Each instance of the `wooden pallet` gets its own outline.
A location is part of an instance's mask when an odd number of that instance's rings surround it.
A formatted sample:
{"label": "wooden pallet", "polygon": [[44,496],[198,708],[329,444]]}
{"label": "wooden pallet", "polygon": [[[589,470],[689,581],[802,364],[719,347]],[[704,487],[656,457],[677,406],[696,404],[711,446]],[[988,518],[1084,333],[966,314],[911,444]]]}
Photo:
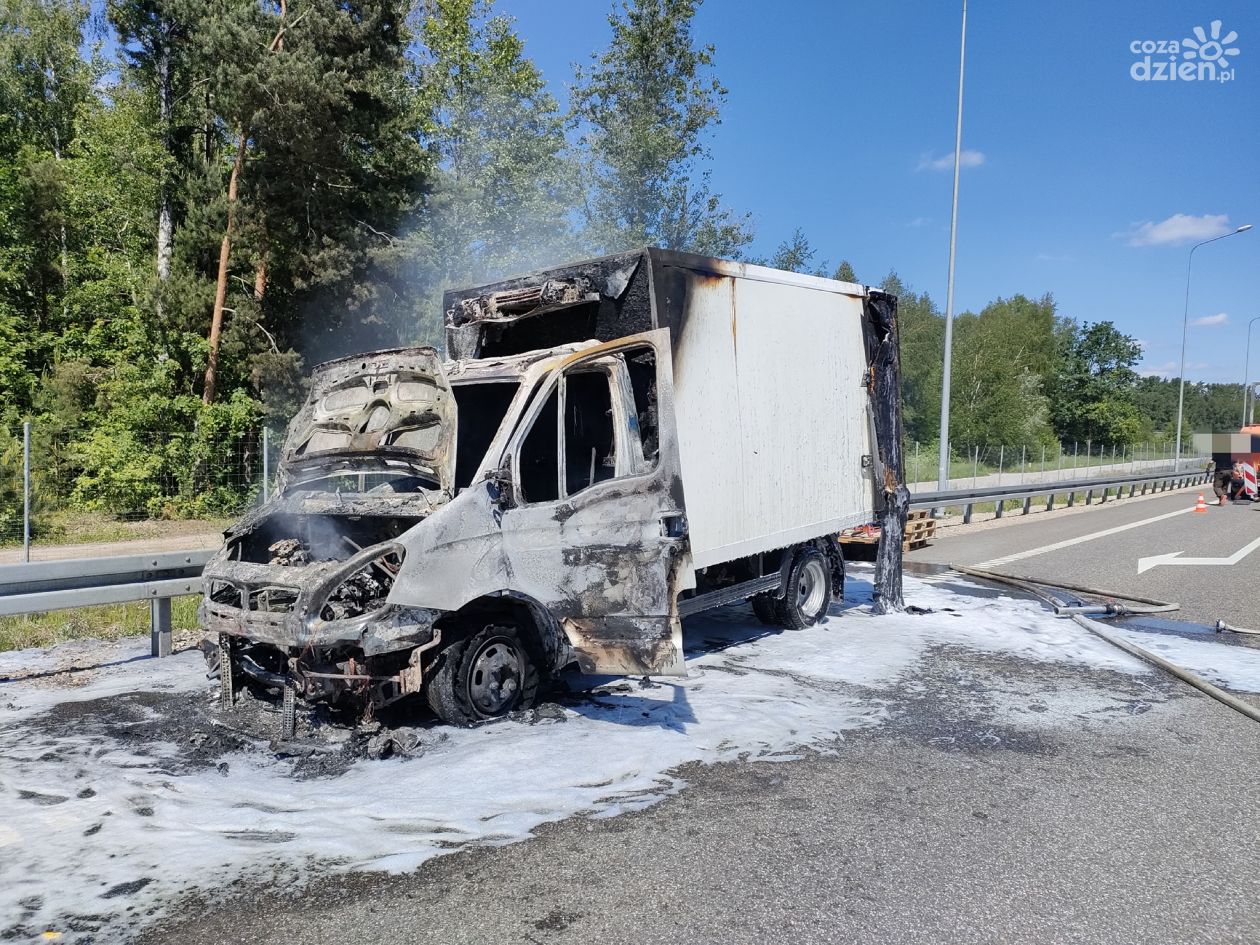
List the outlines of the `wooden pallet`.
{"label": "wooden pallet", "polygon": [[[923,509],[909,512],[903,537],[903,552],[923,547],[935,536],[936,522],[930,515],[930,510]],[[876,545],[880,537],[880,528],[872,526],[866,526],[854,529],[847,529],[836,536],[842,545]]]}
{"label": "wooden pallet", "polygon": [[928,509],[922,509],[909,512],[903,538],[903,550],[909,550],[924,547],[935,535],[937,523]]}

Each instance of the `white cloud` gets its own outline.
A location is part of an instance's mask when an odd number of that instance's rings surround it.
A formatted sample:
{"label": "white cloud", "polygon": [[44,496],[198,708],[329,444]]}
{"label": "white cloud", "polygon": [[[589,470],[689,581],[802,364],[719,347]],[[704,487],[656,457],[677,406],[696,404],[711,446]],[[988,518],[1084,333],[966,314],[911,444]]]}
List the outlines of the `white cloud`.
{"label": "white cloud", "polygon": [[930,218],[920,216],[913,219],[907,225],[912,228],[920,228],[928,225],[932,222]]}
{"label": "white cloud", "polygon": [[1158,222],[1148,221],[1133,224],[1128,231],[1115,235],[1126,239],[1130,246],[1180,245],[1210,239],[1228,234],[1233,229],[1226,214],[1214,214],[1194,215],[1178,213]]}
{"label": "white cloud", "polygon": [[1228,314],[1223,312],[1213,315],[1200,317],[1195,319],[1190,322],[1191,326],[1196,327],[1210,327],[1223,325],[1228,323]]}
{"label": "white cloud", "polygon": [[[921,155],[917,170],[949,171],[953,169],[954,161],[954,152],[937,157],[931,152]],[[971,168],[980,166],[985,163],[986,157],[984,153],[978,150],[962,149],[959,163],[961,168]]]}

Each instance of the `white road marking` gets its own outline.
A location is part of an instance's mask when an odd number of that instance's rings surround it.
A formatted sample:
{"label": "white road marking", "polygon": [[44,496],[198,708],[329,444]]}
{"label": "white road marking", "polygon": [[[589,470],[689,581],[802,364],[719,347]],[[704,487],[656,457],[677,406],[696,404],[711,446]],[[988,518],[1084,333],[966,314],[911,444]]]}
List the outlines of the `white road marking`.
{"label": "white road marking", "polygon": [[1183,514],[1194,511],[1193,506],[1131,523],[1080,536],[1037,548],[1030,549],[979,563],[975,567],[985,569],[999,566],[1034,556],[1059,550],[1171,518]]}
{"label": "white road marking", "polygon": [[1185,558],[1179,557],[1183,552],[1176,552],[1139,559],[1137,570],[1139,574],[1154,567],[1166,565],[1219,566],[1232,566],[1246,557],[1253,551],[1260,547],[1259,537],[1228,557],[1222,558],[1211,558],[1201,557]]}

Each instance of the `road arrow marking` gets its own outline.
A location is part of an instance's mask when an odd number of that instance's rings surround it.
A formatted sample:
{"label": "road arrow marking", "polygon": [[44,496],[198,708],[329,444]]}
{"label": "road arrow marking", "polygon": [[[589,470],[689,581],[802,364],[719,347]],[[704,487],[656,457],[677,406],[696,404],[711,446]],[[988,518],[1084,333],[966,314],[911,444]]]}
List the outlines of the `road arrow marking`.
{"label": "road arrow marking", "polygon": [[1186,558],[1180,557],[1184,552],[1175,552],[1138,559],[1137,573],[1142,573],[1154,567],[1170,565],[1209,566],[1231,566],[1242,560],[1255,550],[1260,547],[1259,537],[1228,557],[1222,558],[1210,558],[1202,557]]}

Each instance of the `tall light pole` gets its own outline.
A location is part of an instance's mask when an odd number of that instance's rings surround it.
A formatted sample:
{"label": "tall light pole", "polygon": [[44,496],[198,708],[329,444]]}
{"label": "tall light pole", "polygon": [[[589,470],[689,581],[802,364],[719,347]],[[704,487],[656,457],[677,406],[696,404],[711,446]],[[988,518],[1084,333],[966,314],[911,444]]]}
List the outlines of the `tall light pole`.
{"label": "tall light pole", "polygon": [[1184,312],[1183,317],[1183,336],[1181,349],[1179,391],[1174,462],[1175,466],[1179,463],[1181,451],[1185,377],[1184,377],[1191,276],[1194,251],[1199,247],[1252,229],[1252,224],[1245,224],[1231,232],[1196,244],[1191,248],[1188,261]]}
{"label": "tall light pole", "polygon": [[961,154],[965,59],[967,0],[963,0],[955,148],[954,163],[946,308],[940,430],[938,456],[938,489],[945,491],[948,487],[950,448],[949,435],[954,283],[959,178]]}
{"label": "tall light pole", "polygon": [[1251,319],[1248,324],[1245,362],[1243,388],[1243,405],[1242,426],[1246,426],[1248,422],[1248,393],[1249,371],[1249,356],[1251,337],[1251,329],[1255,322],[1260,321],[1260,315]]}

